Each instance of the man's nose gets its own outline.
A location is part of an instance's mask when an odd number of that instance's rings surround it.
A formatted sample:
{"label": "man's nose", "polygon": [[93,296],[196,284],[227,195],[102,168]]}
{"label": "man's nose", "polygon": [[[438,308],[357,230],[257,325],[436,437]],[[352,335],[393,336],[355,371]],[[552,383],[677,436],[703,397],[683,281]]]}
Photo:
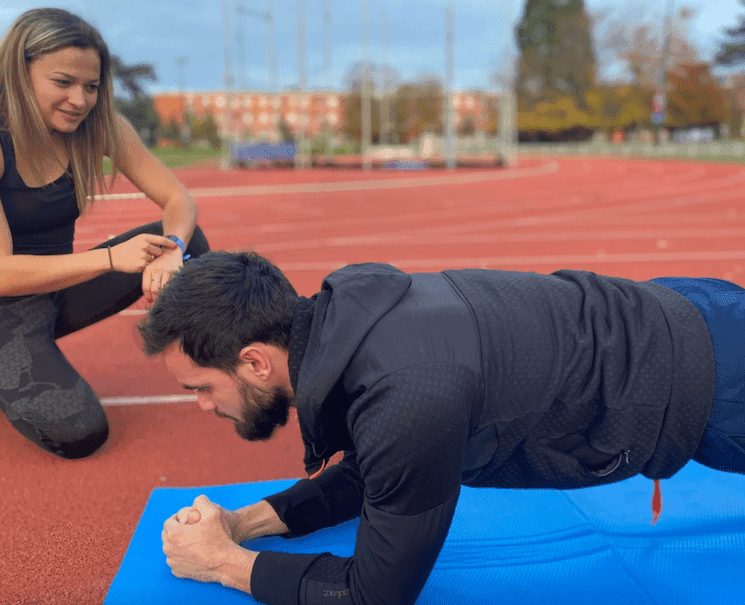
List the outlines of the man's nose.
{"label": "man's nose", "polygon": [[209,395],[205,393],[197,393],[197,401],[199,405],[203,411],[210,411],[217,408]]}

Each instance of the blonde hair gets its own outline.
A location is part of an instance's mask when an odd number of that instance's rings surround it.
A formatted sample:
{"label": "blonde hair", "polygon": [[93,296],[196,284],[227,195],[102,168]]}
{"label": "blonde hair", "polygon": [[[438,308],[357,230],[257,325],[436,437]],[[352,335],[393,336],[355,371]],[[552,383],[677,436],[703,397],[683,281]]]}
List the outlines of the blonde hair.
{"label": "blonde hair", "polygon": [[97,102],[83,121],[74,132],[65,135],[70,164],[69,169],[74,179],[77,202],[81,214],[92,200],[97,187],[101,190],[106,189],[103,173],[103,155],[109,155],[112,166],[112,182],[116,175],[118,143],[109,50],[98,30],[76,15],[61,9],[43,8],[26,11],[13,23],[0,44],[0,118],[3,128],[9,131],[17,153],[25,158],[37,176],[41,177],[43,149],[51,149],[53,143],[34,94],[29,75],[28,65],[39,56],[68,47],[91,48],[98,52],[101,68]]}

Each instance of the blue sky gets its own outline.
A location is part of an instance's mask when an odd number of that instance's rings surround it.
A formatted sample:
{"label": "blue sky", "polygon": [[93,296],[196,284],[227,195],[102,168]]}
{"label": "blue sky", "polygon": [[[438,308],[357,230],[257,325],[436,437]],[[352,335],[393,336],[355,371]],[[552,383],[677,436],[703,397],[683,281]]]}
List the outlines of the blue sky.
{"label": "blue sky", "polygon": [[[152,92],[178,89],[180,81],[176,58],[184,56],[189,58],[183,74],[186,90],[214,90],[224,85],[224,58],[222,0],[64,0],[47,4],[76,12],[96,25],[101,31],[111,50],[129,63],[148,62],[155,66],[159,81],[148,88]],[[382,23],[387,20],[387,60],[405,81],[427,73],[445,76],[445,9],[448,0],[368,0],[370,19],[370,57],[374,64],[382,63]],[[515,54],[514,27],[522,15],[523,0],[454,0],[455,30],[454,88],[488,88],[491,75]],[[360,0],[333,0],[331,87],[342,89],[351,66],[362,58]],[[711,58],[726,27],[734,25],[745,8],[738,0],[676,0],[674,5],[692,7],[697,14],[689,23],[690,36],[698,46],[704,59]],[[269,83],[266,56],[265,24],[260,20],[245,16],[241,18],[245,61],[234,54],[232,62],[236,84],[239,88],[267,88]],[[298,85],[298,68],[296,0],[273,0],[275,17],[274,36],[277,53],[278,83],[281,89]],[[324,67],[323,0],[306,0],[306,81],[310,88],[326,87],[327,78]],[[27,0],[0,0],[0,31],[4,31],[21,12],[41,5]],[[584,0],[589,12],[608,10],[619,15],[624,11],[612,0]],[[654,3],[634,1],[625,5],[646,6],[650,16],[660,17],[667,0]],[[246,8],[263,12],[267,0],[239,0]]]}

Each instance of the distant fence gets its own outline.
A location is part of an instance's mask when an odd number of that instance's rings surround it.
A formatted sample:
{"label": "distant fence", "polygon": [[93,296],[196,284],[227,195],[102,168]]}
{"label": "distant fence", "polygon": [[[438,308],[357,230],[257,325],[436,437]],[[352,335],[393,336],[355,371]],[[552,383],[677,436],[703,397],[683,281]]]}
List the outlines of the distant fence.
{"label": "distant fence", "polygon": [[595,142],[585,143],[518,144],[518,152],[522,154],[571,155],[585,155],[638,158],[673,158],[718,161],[730,161],[745,162],[745,141],[738,139],[723,139],[718,141],[681,143],[666,142],[661,144],[628,142],[622,143]]}

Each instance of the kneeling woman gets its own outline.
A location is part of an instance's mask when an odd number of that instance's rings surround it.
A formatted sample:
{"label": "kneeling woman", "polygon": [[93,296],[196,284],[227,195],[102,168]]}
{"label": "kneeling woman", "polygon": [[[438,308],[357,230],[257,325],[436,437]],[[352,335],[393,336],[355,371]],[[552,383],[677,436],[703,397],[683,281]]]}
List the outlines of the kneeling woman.
{"label": "kneeling woman", "polygon": [[[131,126],[114,111],[109,52],[98,31],[75,15],[60,9],[37,9],[26,12],[15,21],[0,44],[0,408],[18,431],[43,449],[66,459],[82,458],[95,452],[108,438],[108,422],[98,398],[62,355],[54,340],[119,312],[144,295],[151,302],[172,274],[182,266],[185,253],[197,256],[208,250],[208,243],[196,225],[196,205],[182,184],[144,146]],[[110,157],[114,178],[119,171],[164,210],[162,221],[141,226],[82,253],[72,254],[75,219],[90,205],[96,187],[104,187],[103,155]]]}

